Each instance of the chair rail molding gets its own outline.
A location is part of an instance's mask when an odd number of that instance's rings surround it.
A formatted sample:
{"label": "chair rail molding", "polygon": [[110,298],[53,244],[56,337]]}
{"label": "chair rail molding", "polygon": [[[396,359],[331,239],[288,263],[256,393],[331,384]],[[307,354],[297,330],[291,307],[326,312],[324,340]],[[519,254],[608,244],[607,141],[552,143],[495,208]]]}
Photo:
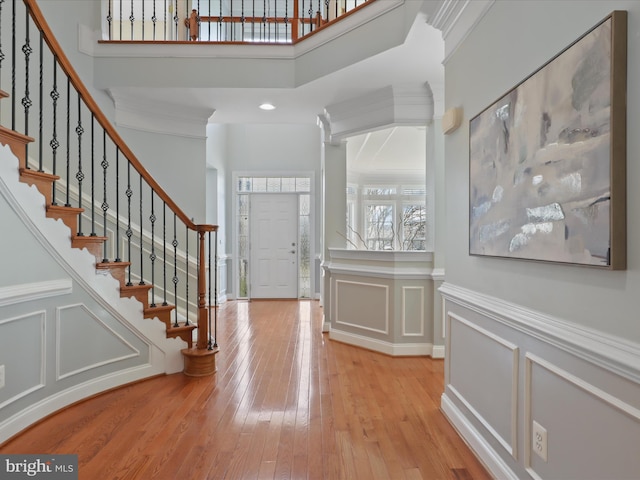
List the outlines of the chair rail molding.
{"label": "chair rail molding", "polygon": [[584,360],[640,384],[640,344],[633,342],[563,320],[498,298],[445,282],[439,289],[445,300],[459,305],[556,347]]}

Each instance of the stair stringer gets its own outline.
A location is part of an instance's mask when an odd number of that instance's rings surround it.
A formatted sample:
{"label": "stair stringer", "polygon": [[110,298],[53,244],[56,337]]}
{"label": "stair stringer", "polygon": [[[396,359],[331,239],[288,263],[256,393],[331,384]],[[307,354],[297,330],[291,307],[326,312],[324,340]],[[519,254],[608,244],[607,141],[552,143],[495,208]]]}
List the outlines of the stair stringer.
{"label": "stair stringer", "polygon": [[40,400],[7,419],[0,419],[0,442],[41,418],[70,404],[109,389],[155,375],[175,373],[183,370],[184,363],[181,350],[188,345],[182,339],[166,337],[166,326],[158,319],[143,319],[143,304],[133,298],[120,298],[119,282],[109,274],[97,273],[95,266],[95,257],[85,249],[71,248],[71,230],[61,221],[45,217],[45,197],[35,188],[19,181],[18,159],[6,145],[0,145],[0,193],[47,253],[86,294],[120,324],[148,346],[148,358],[145,363],[90,379]]}

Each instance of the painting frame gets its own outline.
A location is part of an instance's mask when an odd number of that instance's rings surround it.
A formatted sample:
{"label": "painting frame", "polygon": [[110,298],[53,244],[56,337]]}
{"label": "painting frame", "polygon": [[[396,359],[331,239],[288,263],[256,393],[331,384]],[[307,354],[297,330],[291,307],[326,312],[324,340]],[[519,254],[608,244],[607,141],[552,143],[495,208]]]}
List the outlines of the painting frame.
{"label": "painting frame", "polygon": [[619,270],[626,270],[626,137],[627,45],[627,11],[614,11],[567,47],[475,116],[469,120],[469,255],[527,260]]}

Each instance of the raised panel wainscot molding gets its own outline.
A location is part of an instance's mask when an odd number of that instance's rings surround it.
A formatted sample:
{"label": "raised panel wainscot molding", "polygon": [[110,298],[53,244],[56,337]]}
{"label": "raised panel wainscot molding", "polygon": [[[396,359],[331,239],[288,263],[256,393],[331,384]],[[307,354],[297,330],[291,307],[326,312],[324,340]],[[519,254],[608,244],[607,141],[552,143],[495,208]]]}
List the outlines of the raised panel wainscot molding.
{"label": "raised panel wainscot molding", "polygon": [[441,279],[433,268],[433,253],[424,251],[370,251],[330,248],[330,262],[324,265],[325,275],[329,276],[330,294],[326,296],[324,307],[330,318],[324,327],[332,339],[394,356],[413,355],[426,355],[442,358],[445,345],[434,345],[434,299],[436,286]]}

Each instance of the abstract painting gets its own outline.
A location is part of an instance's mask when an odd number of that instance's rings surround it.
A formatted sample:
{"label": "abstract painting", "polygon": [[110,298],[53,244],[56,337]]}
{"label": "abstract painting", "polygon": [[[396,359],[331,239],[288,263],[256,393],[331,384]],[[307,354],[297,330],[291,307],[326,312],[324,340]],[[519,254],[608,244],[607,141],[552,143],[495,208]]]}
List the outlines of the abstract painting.
{"label": "abstract painting", "polygon": [[616,11],[470,121],[469,130],[470,171],[469,254],[596,266],[612,269],[626,269],[626,11]]}

